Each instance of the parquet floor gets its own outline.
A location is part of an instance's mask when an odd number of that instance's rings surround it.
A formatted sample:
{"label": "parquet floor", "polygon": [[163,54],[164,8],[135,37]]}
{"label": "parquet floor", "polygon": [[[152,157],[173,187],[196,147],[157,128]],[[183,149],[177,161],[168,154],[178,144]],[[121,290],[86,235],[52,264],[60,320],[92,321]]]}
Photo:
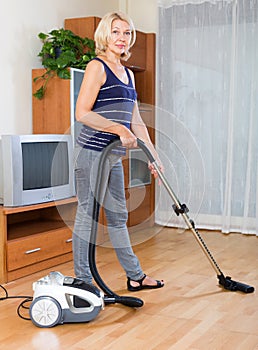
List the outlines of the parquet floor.
{"label": "parquet floor", "polygon": [[[183,232],[170,228],[158,228],[150,231],[132,235],[132,242],[145,272],[156,278],[166,280],[166,285],[163,289],[142,291],[131,294],[126,289],[126,280],[123,272],[117,261],[113,249],[109,248],[109,243],[97,248],[98,269],[106,284],[118,294],[136,296],[145,301],[142,308],[134,309],[117,304],[106,306],[93,321],[86,323],[67,324],[45,329],[34,326],[31,321],[22,320],[15,311],[21,300],[11,299],[0,301],[0,349],[7,350],[17,349],[22,350],[62,350],[71,349],[75,350],[94,349],[114,350],[118,349],[135,350],[151,349],[168,350],[258,350],[258,305],[257,292],[250,294],[226,291],[218,286],[216,274],[207,259],[190,232]],[[232,279],[244,282],[258,287],[258,238],[254,236],[246,236],[238,234],[224,235],[218,232],[199,231],[225,275],[230,275]],[[35,274],[4,285],[10,295],[33,295],[32,283],[50,272],[42,271]],[[73,276],[72,261],[52,269]],[[23,315],[28,316],[26,309]]]}

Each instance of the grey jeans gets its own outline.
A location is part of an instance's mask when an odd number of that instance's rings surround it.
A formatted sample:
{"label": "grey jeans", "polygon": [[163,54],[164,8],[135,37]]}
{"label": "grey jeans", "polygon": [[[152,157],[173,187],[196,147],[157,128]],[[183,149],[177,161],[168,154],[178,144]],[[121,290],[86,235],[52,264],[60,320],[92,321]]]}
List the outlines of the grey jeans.
{"label": "grey jeans", "polygon": [[[110,239],[115,250],[119,261],[127,276],[134,280],[138,280],[144,275],[138,259],[134,253],[131,244],[127,227],[128,212],[127,212],[124,187],[124,179],[123,168],[121,158],[117,155],[110,153],[106,159],[103,171],[101,194],[101,204],[105,211]],[[92,277],[89,266],[88,255],[91,231],[93,207],[95,186],[101,152],[86,149],[78,147],[75,151],[75,171],[78,206],[75,221],[73,236],[73,247],[74,269],[76,277],[81,279],[88,283],[92,283]]]}

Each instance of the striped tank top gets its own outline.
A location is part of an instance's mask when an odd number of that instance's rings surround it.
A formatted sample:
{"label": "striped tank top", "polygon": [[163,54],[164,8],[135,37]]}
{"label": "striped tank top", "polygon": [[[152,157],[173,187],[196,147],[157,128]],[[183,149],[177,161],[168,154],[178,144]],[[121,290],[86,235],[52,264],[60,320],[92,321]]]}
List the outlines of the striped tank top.
{"label": "striped tank top", "polygon": [[[137,95],[128,69],[125,67],[128,78],[128,84],[123,83],[112,71],[104,61],[96,57],[93,59],[100,61],[104,66],[106,77],[106,81],[101,87],[93,107],[93,111],[114,122],[122,124],[130,130],[133,110]],[[77,139],[77,143],[84,148],[97,151],[101,151],[114,140],[118,138],[118,136],[114,134],[94,129],[86,125],[82,125],[80,133]],[[121,146],[116,148],[116,153],[125,154],[125,148]]]}

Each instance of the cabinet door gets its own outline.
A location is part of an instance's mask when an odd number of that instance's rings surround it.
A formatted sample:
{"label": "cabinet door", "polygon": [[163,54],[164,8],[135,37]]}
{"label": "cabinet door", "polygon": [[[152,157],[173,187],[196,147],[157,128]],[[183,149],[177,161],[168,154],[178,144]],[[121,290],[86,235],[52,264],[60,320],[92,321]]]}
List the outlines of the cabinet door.
{"label": "cabinet door", "polygon": [[100,19],[99,17],[83,17],[79,18],[73,18],[65,19],[64,24],[65,29],[69,29],[70,30],[77,35],[81,36],[82,37],[86,37],[92,39],[94,38],[94,34]]}
{"label": "cabinet door", "polygon": [[[45,96],[40,100],[33,96],[32,99],[33,125],[33,133],[36,134],[46,133],[47,134],[60,134],[69,133],[70,127],[70,80],[61,79],[55,76],[49,81],[46,91]],[[44,73],[45,69],[32,69],[32,89],[33,93],[40,87],[41,81],[39,80],[35,82],[33,80],[36,77],[40,76]]]}
{"label": "cabinet door", "polygon": [[133,70],[145,70],[146,68],[146,34],[142,32],[138,31],[136,31],[136,41],[131,50],[130,49],[132,55],[131,56],[128,61],[125,62],[125,65]]}
{"label": "cabinet door", "polygon": [[127,203],[129,214],[129,219],[128,226],[132,228],[137,230],[137,226],[145,222],[149,224],[152,223],[153,218],[152,217],[152,213],[150,204],[151,200],[151,186],[142,186],[140,187],[130,188],[126,190]]}

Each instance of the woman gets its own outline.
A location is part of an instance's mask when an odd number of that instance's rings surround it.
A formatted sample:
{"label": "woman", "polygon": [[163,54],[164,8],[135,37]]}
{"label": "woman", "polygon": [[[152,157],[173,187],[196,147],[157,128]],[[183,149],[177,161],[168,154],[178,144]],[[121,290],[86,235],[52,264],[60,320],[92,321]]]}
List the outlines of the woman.
{"label": "woman", "polygon": [[[104,208],[108,224],[109,235],[116,252],[119,261],[127,274],[127,287],[129,291],[163,287],[164,283],[144,274],[138,259],[132,249],[126,224],[128,216],[126,205],[124,186],[124,178],[121,157],[125,151],[125,147],[130,148],[137,147],[137,138],[142,139],[149,147],[158,159],[156,152],[152,144],[146,127],[141,118],[138,108],[133,73],[121,64],[121,60],[127,60],[130,56],[129,50],[135,41],[135,31],[132,21],[127,15],[120,13],[109,13],[101,19],[94,36],[97,57],[90,61],[86,68],[76,105],[76,120],[84,124],[77,139],[80,151],[76,160],[75,168],[78,202],[78,206],[75,223],[73,239],[74,265],[76,277],[89,283],[93,283],[88,261],[88,250],[91,228],[93,202],[96,174],[101,151],[114,139],[120,138],[122,145],[111,152],[104,170],[104,183],[102,187],[101,204]],[[150,165],[150,170],[155,177],[157,177],[156,171]]]}

